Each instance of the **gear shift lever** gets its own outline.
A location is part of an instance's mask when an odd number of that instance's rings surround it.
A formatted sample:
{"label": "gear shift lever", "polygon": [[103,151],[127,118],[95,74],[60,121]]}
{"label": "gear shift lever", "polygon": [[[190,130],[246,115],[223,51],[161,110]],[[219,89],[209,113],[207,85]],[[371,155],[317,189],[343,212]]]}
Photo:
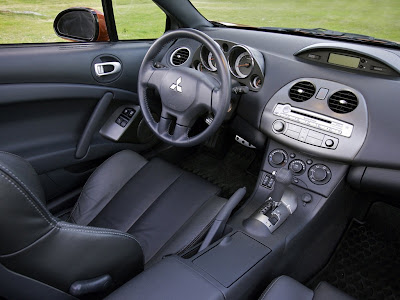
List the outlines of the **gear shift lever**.
{"label": "gear shift lever", "polygon": [[291,184],[292,178],[292,173],[289,169],[285,169],[283,168],[277,171],[274,171],[273,175],[275,176],[275,181],[274,188],[271,194],[271,197],[274,202],[280,202],[283,195],[288,186]]}
{"label": "gear shift lever", "polygon": [[274,232],[291,214],[293,214],[297,207],[297,198],[296,194],[289,186],[292,180],[292,172],[288,169],[282,169],[272,173],[272,177],[275,181],[274,188],[269,197],[249,218],[245,220],[243,224],[248,232],[257,235],[263,235]]}

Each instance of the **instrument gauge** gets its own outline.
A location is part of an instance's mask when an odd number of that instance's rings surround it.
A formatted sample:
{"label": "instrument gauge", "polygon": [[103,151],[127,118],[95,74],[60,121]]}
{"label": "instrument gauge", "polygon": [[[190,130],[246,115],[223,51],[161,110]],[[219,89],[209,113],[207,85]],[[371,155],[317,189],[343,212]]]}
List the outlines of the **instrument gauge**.
{"label": "instrument gauge", "polygon": [[261,80],[260,76],[256,75],[254,75],[251,80],[251,84],[254,88],[259,89],[261,87],[262,83],[262,78]]}
{"label": "instrument gauge", "polygon": [[200,57],[202,65],[208,70],[213,72],[217,71],[217,68],[215,59],[212,53],[204,46],[203,45],[200,51]]}
{"label": "instrument gauge", "polygon": [[231,48],[229,55],[229,64],[231,72],[235,77],[243,79],[248,77],[252,72],[254,68],[254,59],[250,52],[246,48],[242,46],[238,45]]}

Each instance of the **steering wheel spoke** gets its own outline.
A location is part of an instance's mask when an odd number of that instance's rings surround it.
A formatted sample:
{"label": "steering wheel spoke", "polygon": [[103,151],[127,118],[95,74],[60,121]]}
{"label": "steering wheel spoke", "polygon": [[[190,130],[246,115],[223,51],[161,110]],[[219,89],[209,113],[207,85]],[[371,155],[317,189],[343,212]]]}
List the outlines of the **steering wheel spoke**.
{"label": "steering wheel spoke", "polygon": [[[143,60],[138,79],[138,91],[139,101],[144,118],[152,131],[163,141],[176,146],[193,146],[205,141],[217,130],[224,120],[229,104],[231,93],[231,78],[226,58],[219,45],[205,33],[194,29],[180,29],[168,32],[161,37],[151,46]],[[164,46],[171,42],[184,38],[192,39],[204,45],[213,53],[218,70],[217,78],[184,65],[178,67],[166,66],[159,64],[154,64],[154,60],[160,53]],[[147,89],[156,89],[161,101],[162,109],[160,121],[156,123],[152,117],[147,97]],[[214,120],[204,131],[189,138],[188,134],[196,119],[211,109],[214,115]],[[170,49],[166,51],[167,56],[174,49]],[[176,122],[172,121],[176,118]]]}
{"label": "steering wheel spoke", "polygon": [[154,67],[153,64],[148,63],[143,68],[142,79],[142,83],[148,88],[154,88],[158,90],[159,91],[161,90],[161,86],[162,80],[164,77],[168,72],[169,68],[164,66],[159,68]]}

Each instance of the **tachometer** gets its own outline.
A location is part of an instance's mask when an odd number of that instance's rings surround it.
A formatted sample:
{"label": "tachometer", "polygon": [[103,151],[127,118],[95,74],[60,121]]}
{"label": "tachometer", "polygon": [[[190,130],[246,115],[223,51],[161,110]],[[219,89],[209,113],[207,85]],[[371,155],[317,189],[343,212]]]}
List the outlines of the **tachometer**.
{"label": "tachometer", "polygon": [[231,50],[229,54],[229,64],[231,72],[235,77],[240,78],[245,78],[249,76],[252,72],[254,67],[254,61],[253,57],[249,51],[245,48],[242,46],[236,46],[231,49]]}

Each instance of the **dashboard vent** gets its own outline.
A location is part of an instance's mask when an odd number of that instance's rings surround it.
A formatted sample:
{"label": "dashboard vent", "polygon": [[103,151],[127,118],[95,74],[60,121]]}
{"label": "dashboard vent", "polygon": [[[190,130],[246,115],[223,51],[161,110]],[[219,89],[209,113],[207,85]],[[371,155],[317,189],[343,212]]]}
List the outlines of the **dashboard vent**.
{"label": "dashboard vent", "polygon": [[328,101],[328,104],[331,110],[337,113],[344,114],[344,113],[348,113],[354,110],[358,105],[358,99],[355,94],[349,91],[339,91],[333,94],[332,94]]}
{"label": "dashboard vent", "polygon": [[293,86],[292,87],[289,92],[289,96],[293,101],[298,102],[303,102],[308,100],[314,96],[316,90],[314,85],[310,82],[306,81],[302,81],[297,83]]}
{"label": "dashboard vent", "polygon": [[172,65],[176,66],[180,66],[181,65],[187,61],[190,55],[190,52],[188,48],[187,48],[182,47],[177,49],[172,53],[171,57],[171,61]]}

